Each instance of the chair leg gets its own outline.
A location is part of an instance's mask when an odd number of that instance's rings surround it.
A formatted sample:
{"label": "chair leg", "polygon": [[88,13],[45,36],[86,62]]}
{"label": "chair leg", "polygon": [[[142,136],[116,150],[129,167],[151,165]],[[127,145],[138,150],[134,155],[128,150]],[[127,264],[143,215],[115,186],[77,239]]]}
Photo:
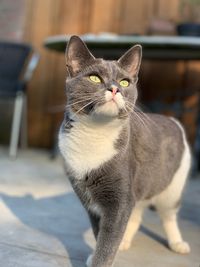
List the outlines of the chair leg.
{"label": "chair leg", "polygon": [[27,98],[25,94],[24,94],[23,98],[23,102],[22,119],[21,127],[20,136],[20,143],[22,148],[27,148],[28,143],[27,138],[27,121],[28,123],[27,118]]}
{"label": "chair leg", "polygon": [[16,97],[15,100],[13,117],[12,124],[11,136],[10,143],[9,155],[12,157],[16,157],[17,153],[17,148],[19,140],[20,127],[21,123],[22,113],[24,98],[24,94],[21,92],[19,92]]}

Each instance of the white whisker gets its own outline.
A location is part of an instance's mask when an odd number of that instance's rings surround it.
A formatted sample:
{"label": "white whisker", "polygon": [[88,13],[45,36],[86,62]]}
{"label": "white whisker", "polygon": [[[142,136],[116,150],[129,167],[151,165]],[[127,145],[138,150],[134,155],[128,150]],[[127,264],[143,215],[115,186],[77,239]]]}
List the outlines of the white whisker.
{"label": "white whisker", "polygon": [[93,99],[92,101],[91,101],[82,107],[77,111],[73,114],[72,113],[72,117],[74,117],[81,111],[86,107],[95,102]]}
{"label": "white whisker", "polygon": [[81,103],[89,100],[92,98],[88,98],[84,99],[74,102],[65,106],[67,107],[65,108],[70,107],[79,103]]}
{"label": "white whisker", "polygon": [[139,112],[140,112],[141,116],[143,116],[143,119],[148,123],[153,124],[156,128],[157,126],[156,122],[151,119],[146,113],[142,111],[139,107],[135,106],[135,110]]}
{"label": "white whisker", "polygon": [[141,116],[142,112],[138,112],[134,110],[135,105],[129,101],[126,101],[126,105],[130,112],[131,113],[136,116],[136,119],[137,117],[139,123],[143,125],[148,131],[149,132],[150,130],[148,126],[147,121]]}
{"label": "white whisker", "polygon": [[65,125],[68,126],[69,122],[70,124],[71,118],[73,121],[73,117],[74,119],[76,115],[82,110],[89,105],[95,102],[94,101],[93,99],[92,101],[91,101],[79,109],[79,110],[72,114],[71,115],[70,119],[68,121],[67,120]]}

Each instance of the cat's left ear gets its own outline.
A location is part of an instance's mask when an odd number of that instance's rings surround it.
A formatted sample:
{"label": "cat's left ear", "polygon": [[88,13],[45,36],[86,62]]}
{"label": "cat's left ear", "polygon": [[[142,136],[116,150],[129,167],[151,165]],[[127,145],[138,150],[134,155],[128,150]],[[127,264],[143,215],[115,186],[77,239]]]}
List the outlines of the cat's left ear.
{"label": "cat's left ear", "polygon": [[130,74],[131,77],[137,77],[140,67],[142,55],[142,49],[141,45],[135,45],[126,52],[118,61],[120,67]]}
{"label": "cat's left ear", "polygon": [[67,69],[69,73],[72,77],[79,72],[85,67],[88,65],[92,64],[94,62],[95,58],[90,52],[85,44],[79,37],[74,35],[74,36],[71,37],[68,43],[66,50],[66,61]]}

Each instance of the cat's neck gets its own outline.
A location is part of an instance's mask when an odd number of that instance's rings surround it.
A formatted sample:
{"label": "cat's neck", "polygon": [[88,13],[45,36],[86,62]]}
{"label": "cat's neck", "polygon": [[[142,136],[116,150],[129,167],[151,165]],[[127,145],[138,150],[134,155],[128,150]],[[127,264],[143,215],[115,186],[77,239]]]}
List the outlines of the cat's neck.
{"label": "cat's neck", "polygon": [[100,167],[101,165],[110,160],[119,152],[116,146],[116,144],[120,137],[120,134],[125,124],[125,120],[114,119],[109,121],[96,121],[90,118],[85,117],[76,121],[75,117],[70,130],[67,134],[65,131],[61,132],[59,138],[59,144],[62,154],[63,154],[67,164],[73,171],[78,177],[82,177],[89,172]]}
{"label": "cat's neck", "polygon": [[96,114],[89,116],[85,115],[87,116],[81,115],[83,116],[77,116],[77,115],[70,112],[70,110],[66,113],[65,117],[65,121],[70,121],[76,124],[76,126],[82,126],[87,127],[91,129],[95,129],[112,127],[118,129],[116,128],[121,128],[121,126],[126,124],[128,123],[128,119],[122,119],[115,117],[109,116],[104,115],[106,116]]}

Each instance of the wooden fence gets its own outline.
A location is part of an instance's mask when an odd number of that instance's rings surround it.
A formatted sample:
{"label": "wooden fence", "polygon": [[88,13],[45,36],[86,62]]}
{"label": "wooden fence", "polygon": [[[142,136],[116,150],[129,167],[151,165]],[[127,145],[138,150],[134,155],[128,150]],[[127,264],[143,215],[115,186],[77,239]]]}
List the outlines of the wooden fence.
{"label": "wooden fence", "polygon": [[[52,107],[66,103],[64,90],[65,78],[65,65],[64,54],[49,51],[43,47],[43,42],[46,37],[58,34],[82,34],[88,32],[96,33],[103,32],[128,33],[134,33],[143,34],[147,33],[150,21],[154,18],[160,18],[168,20],[177,21],[179,16],[179,0],[91,0],[26,0],[26,18],[24,30],[24,40],[31,43],[38,50],[41,55],[41,59],[35,75],[30,84],[28,92],[29,112],[29,144],[36,146],[47,147],[51,145],[57,127],[62,117],[62,113],[53,113]],[[181,86],[184,69],[184,63],[162,63],[158,62],[152,63],[146,61],[143,65],[141,86],[143,93],[147,95],[156,90],[165,90],[171,86],[175,89]],[[199,84],[199,79],[193,74],[200,69],[199,63],[192,63],[188,65],[188,82],[192,81],[192,85]]]}

